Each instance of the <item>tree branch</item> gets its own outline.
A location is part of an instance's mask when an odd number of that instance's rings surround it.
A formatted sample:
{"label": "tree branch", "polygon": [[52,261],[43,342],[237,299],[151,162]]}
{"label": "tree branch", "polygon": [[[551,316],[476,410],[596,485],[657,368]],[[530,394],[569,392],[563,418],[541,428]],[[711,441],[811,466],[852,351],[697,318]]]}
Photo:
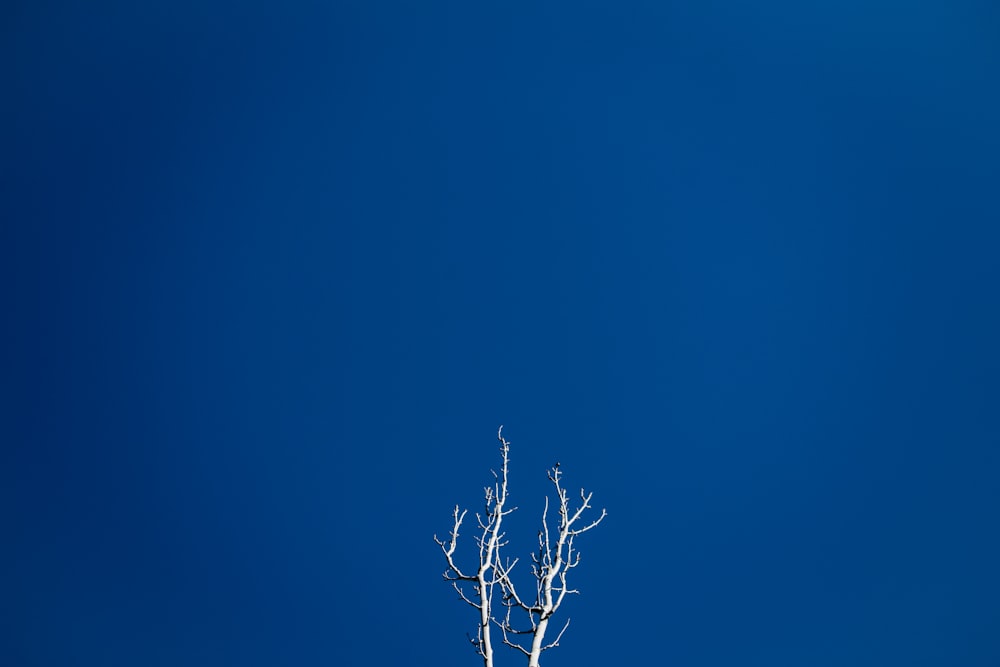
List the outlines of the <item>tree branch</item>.
{"label": "tree branch", "polygon": [[[608,515],[603,508],[600,515],[585,524],[583,517],[591,507],[592,494],[580,489],[580,503],[575,509],[571,508],[567,491],[562,487],[562,473],[559,462],[546,473],[554,487],[557,506],[555,522],[549,521],[549,498],[545,497],[541,528],[538,532],[538,551],[531,554],[531,574],[535,583],[535,600],[528,603],[518,592],[511,574],[519,560],[501,559],[501,550],[509,544],[502,528],[503,518],[516,511],[517,507],[508,507],[509,442],[503,438],[501,426],[497,434],[500,445],[502,464],[499,473],[493,470],[494,484],[484,488],[484,510],[475,514],[480,533],[472,537],[478,552],[478,563],[474,574],[462,570],[456,562],[455,553],[460,530],[467,512],[456,506],[453,511],[453,526],[447,541],[434,538],[444,554],[447,566],[443,579],[450,581],[462,600],[480,612],[476,638],[468,637],[487,667],[493,667],[492,626],[500,627],[503,644],[528,657],[528,667],[537,667],[541,652],[557,647],[569,625],[568,618],[552,642],[544,642],[550,618],[558,611],[567,595],[580,593],[568,585],[568,572],[580,564],[580,554],[576,549],[575,538],[599,525]],[[499,600],[505,610],[502,621],[495,618],[494,589],[499,584],[501,591]],[[527,617],[528,629],[518,629],[513,624],[512,613],[516,608]],[[512,638],[520,635],[532,637],[529,649]],[[459,582],[474,582],[474,593],[467,593]]]}

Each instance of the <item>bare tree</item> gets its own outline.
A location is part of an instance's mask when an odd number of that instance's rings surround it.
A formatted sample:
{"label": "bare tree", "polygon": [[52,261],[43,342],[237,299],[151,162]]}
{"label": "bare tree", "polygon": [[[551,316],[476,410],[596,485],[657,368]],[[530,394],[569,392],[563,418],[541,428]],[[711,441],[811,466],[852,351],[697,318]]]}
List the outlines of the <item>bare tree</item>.
{"label": "bare tree", "polygon": [[[575,546],[575,538],[598,525],[606,516],[606,510],[601,510],[600,516],[588,522],[582,517],[589,508],[592,495],[580,490],[580,505],[572,510],[568,493],[562,485],[562,474],[558,461],[548,472],[548,478],[555,488],[558,517],[550,528],[548,497],[542,515],[542,527],[538,534],[538,549],[532,556],[531,572],[535,589],[533,598],[521,597],[510,574],[519,560],[502,559],[500,550],[508,544],[502,527],[503,519],[518,508],[507,507],[508,497],[509,442],[503,438],[501,426],[498,432],[502,462],[500,473],[493,471],[494,485],[484,488],[485,505],[483,514],[476,513],[479,533],[474,537],[479,557],[476,571],[462,570],[454,560],[460,529],[468,511],[455,506],[453,513],[453,526],[448,540],[435,539],[446,559],[445,581],[450,581],[462,600],[480,613],[477,634],[469,639],[486,667],[495,666],[491,628],[500,628],[502,642],[527,657],[529,667],[538,667],[541,653],[557,646],[569,623],[569,618],[554,639],[546,644],[545,638],[551,617],[557,612],[567,595],[580,593],[566,584],[569,572],[580,564],[580,555]],[[518,625],[513,618],[516,611],[523,615],[523,625]],[[498,585],[500,596],[494,597]]]}

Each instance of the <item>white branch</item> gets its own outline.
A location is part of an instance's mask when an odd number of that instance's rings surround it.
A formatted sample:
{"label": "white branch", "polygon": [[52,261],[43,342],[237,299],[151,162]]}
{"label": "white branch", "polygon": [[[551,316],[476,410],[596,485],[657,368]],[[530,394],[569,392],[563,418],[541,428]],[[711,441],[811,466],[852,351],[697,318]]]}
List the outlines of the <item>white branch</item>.
{"label": "white branch", "polygon": [[[487,667],[494,667],[491,628],[494,624],[501,629],[502,643],[528,657],[528,667],[539,667],[539,657],[542,652],[558,646],[569,624],[569,619],[550,643],[544,641],[549,621],[562,605],[566,595],[580,593],[567,585],[568,572],[580,564],[580,555],[575,546],[575,538],[599,525],[607,516],[606,509],[588,523],[581,523],[586,512],[591,508],[592,494],[580,489],[580,505],[571,509],[567,491],[561,486],[562,474],[558,462],[547,474],[554,487],[558,506],[554,527],[549,522],[549,501],[546,497],[542,515],[542,526],[538,533],[538,551],[532,554],[531,574],[535,581],[535,600],[528,603],[518,592],[511,575],[518,560],[502,559],[500,553],[507,545],[506,534],[501,529],[503,518],[515,511],[516,507],[506,507],[508,496],[509,443],[502,437],[502,425],[497,435],[501,445],[502,466],[499,473],[493,470],[494,485],[484,488],[484,512],[476,515],[480,534],[473,537],[478,553],[478,565],[474,575],[459,569],[454,556],[460,529],[467,512],[456,506],[453,512],[453,527],[447,542],[434,537],[448,564],[443,578],[450,581],[462,600],[479,611],[480,618],[476,637],[469,639]],[[501,588],[500,602],[506,609],[502,620],[495,619],[494,588],[498,584]],[[518,630],[510,617],[515,607],[526,615],[528,628]],[[526,648],[512,638],[518,635],[531,636],[531,648]],[[474,582],[475,594],[467,594],[458,582]]]}

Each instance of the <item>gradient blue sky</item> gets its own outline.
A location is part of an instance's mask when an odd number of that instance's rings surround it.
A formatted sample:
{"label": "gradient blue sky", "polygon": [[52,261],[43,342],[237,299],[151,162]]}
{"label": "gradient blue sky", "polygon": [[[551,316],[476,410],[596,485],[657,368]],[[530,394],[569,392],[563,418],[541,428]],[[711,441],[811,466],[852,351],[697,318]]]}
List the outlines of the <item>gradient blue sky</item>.
{"label": "gradient blue sky", "polygon": [[0,663],[20,667],[93,666],[476,665],[464,638],[475,620],[439,579],[443,565],[430,536],[446,532],[452,504],[475,505],[496,461],[496,426],[512,440],[513,546],[530,550],[549,465],[560,459],[570,485],[587,485],[610,518],[585,540],[568,634],[543,665],[793,666],[1000,665],[1000,297],[1000,11],[996,2],[377,2],[8,2],[0,12],[0,239],[3,323],[0,425]]}

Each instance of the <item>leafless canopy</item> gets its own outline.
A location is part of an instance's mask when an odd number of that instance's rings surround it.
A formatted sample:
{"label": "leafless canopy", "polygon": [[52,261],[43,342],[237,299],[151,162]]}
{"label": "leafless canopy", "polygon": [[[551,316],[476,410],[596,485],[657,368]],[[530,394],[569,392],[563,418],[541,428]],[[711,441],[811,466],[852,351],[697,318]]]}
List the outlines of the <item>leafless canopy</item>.
{"label": "leafless canopy", "polygon": [[502,642],[527,657],[528,667],[538,667],[541,653],[558,645],[569,623],[569,618],[553,639],[547,643],[545,639],[550,619],[558,611],[566,596],[580,592],[568,586],[569,572],[580,564],[580,556],[575,543],[577,537],[600,524],[607,515],[603,509],[595,519],[587,520],[584,515],[591,507],[592,494],[580,489],[578,507],[572,508],[568,492],[563,485],[560,464],[556,463],[548,472],[548,478],[555,490],[555,499],[558,505],[554,522],[549,519],[549,498],[545,500],[541,529],[538,533],[538,549],[531,555],[534,595],[525,598],[517,589],[511,575],[519,559],[502,558],[501,551],[508,545],[502,526],[504,518],[518,508],[508,506],[509,442],[502,436],[502,426],[498,432],[502,462],[500,473],[493,471],[494,485],[484,489],[485,504],[482,514],[476,513],[478,528],[475,540],[479,556],[476,570],[462,570],[454,560],[460,529],[468,512],[456,506],[453,512],[453,527],[447,540],[435,539],[446,559],[445,580],[451,582],[461,599],[480,613],[477,634],[469,639],[486,667],[494,666],[492,628],[499,628]]}

